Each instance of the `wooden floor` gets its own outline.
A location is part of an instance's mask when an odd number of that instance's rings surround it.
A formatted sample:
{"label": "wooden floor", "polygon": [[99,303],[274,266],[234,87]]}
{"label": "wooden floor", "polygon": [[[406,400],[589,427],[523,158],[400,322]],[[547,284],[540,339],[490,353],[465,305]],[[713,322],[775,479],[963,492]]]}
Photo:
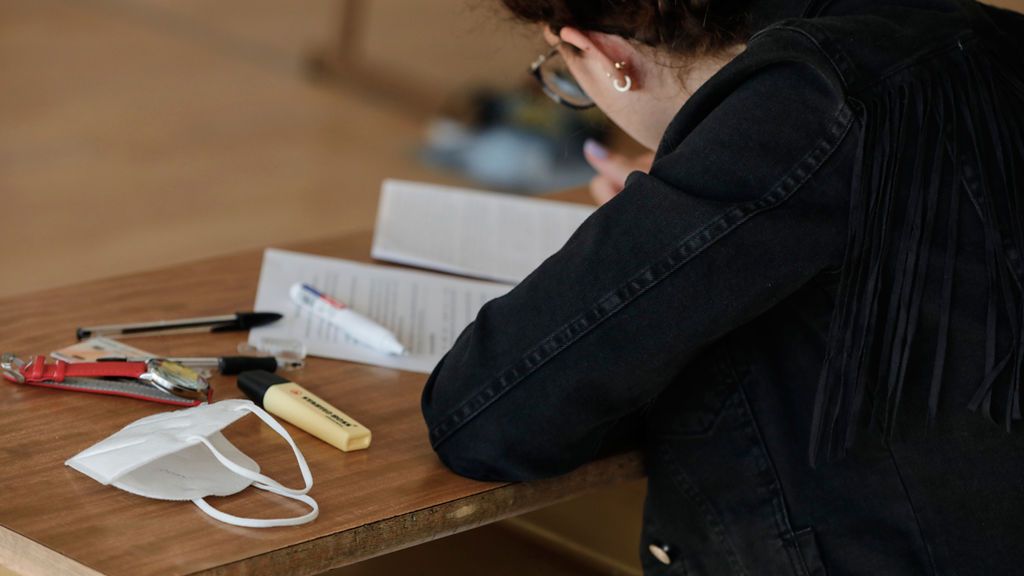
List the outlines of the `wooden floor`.
{"label": "wooden floor", "polygon": [[[0,3],[0,240],[7,271],[0,275],[0,296],[254,247],[330,235],[372,225],[380,182],[385,176],[450,182],[453,178],[427,170],[415,160],[415,148],[425,128],[424,119],[364,90],[338,90],[309,82],[304,73],[304,55],[329,41],[338,14],[332,0],[304,0],[298,3],[273,0],[201,2],[197,0],[5,0]],[[396,62],[393,45],[379,46],[378,34],[368,34],[364,56],[373,70],[383,69],[424,85],[425,94],[435,95],[447,78],[415,73],[426,68],[422,35],[398,34],[396,45],[410,49],[409,75]],[[398,15],[379,9],[366,25],[382,29]],[[395,5],[419,2],[381,2],[393,13]],[[413,20],[403,26],[423,31]]]}

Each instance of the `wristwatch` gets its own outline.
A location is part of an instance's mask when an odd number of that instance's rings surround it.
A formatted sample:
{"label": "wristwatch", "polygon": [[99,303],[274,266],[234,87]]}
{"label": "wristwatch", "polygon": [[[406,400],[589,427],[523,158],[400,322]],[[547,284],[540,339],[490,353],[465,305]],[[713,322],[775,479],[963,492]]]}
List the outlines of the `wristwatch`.
{"label": "wristwatch", "polygon": [[5,353],[0,358],[0,370],[5,379],[17,383],[52,388],[130,397],[177,405],[193,406],[210,399],[212,392],[206,379],[197,372],[185,366],[163,359],[152,359],[145,361],[122,362],[116,361],[72,363],[59,361],[48,365],[44,356],[36,356],[29,364],[11,354]]}

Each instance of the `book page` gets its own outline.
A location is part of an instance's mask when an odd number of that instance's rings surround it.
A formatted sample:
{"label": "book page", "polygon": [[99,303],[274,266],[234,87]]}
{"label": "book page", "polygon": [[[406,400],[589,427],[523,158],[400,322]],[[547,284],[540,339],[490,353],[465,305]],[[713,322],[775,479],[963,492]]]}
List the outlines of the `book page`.
{"label": "book page", "polygon": [[595,210],[594,206],[387,179],[382,186],[372,251],[374,258],[470,276],[511,283],[519,282],[547,258],[561,248],[580,224]]}
{"label": "book page", "polygon": [[[263,337],[299,339],[305,343],[309,355],[363,363],[424,373],[429,373],[486,302],[507,292],[511,288],[504,284],[456,278],[428,272],[413,271],[267,248],[264,255],[254,310],[282,313],[285,317],[277,322],[250,330],[249,343],[256,346]],[[296,282],[308,283],[324,293],[345,303],[354,310],[389,329],[408,350],[407,354],[399,356],[379,352],[350,339],[337,327],[293,303],[289,297],[289,288]]]}

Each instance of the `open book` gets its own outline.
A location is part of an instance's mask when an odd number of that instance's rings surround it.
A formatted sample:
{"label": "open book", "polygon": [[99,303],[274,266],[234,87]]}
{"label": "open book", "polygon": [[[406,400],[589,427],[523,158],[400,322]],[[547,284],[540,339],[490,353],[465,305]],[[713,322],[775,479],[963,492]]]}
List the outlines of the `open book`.
{"label": "open book", "polygon": [[377,259],[502,282],[517,283],[562,246],[575,230],[596,208],[587,205],[387,179],[382,187],[371,255]]}

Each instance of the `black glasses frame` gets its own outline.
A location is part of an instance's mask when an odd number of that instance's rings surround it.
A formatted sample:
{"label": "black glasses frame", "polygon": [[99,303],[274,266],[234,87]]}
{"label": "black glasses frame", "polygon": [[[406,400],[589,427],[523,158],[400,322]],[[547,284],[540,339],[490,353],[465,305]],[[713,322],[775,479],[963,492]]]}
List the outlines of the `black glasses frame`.
{"label": "black glasses frame", "polygon": [[554,57],[560,56],[559,49],[561,43],[554,45],[546,54],[541,55],[530,65],[530,72],[540,85],[544,93],[555,102],[574,110],[586,110],[597,106],[593,102],[581,105],[563,99],[559,94],[549,87],[543,76],[541,69],[544,63],[548,60]]}

